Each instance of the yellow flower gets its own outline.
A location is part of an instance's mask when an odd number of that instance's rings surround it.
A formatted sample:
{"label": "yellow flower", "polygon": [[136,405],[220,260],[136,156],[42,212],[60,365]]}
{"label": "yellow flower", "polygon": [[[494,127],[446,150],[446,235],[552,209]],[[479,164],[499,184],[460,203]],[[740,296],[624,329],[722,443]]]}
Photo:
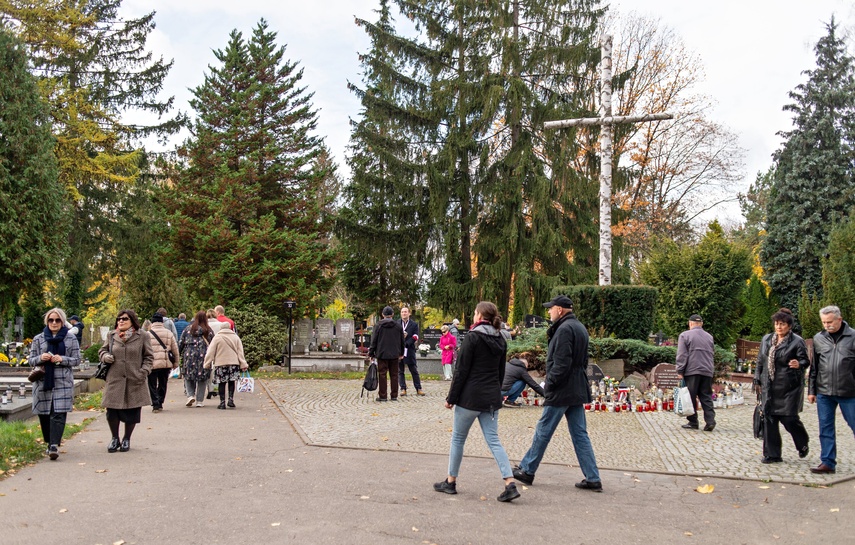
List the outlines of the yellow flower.
{"label": "yellow flower", "polygon": [[0,353],[0,362],[7,363],[9,362],[9,358],[3,353]]}

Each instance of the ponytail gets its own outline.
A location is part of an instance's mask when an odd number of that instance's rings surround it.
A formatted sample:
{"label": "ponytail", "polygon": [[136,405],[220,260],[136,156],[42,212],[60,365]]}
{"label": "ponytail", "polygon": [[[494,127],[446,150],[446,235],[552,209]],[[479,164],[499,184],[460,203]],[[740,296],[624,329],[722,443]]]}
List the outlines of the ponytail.
{"label": "ponytail", "polygon": [[489,322],[495,329],[500,330],[502,327],[503,319],[499,314],[498,309],[494,303],[486,301],[482,301],[476,306],[476,310],[481,316],[483,320]]}

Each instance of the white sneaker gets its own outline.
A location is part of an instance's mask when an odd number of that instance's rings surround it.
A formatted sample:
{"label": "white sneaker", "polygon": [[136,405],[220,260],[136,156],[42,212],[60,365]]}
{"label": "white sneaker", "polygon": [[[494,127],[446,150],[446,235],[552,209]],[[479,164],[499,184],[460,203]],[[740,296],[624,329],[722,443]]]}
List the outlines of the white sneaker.
{"label": "white sneaker", "polygon": [[203,402],[198,402],[195,406],[198,408],[200,408],[204,406]]}
{"label": "white sneaker", "polygon": [[188,407],[192,407],[195,403],[196,401],[194,397],[188,397],[188,399],[185,406]]}

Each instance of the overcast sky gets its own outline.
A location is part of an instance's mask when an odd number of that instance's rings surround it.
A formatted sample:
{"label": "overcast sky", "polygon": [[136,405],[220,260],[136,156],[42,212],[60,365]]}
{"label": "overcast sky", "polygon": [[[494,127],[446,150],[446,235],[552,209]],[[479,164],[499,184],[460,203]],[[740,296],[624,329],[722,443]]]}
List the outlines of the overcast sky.
{"label": "overcast sky", "polygon": [[[814,67],[813,45],[825,32],[824,24],[834,15],[847,31],[853,22],[853,0],[720,0],[714,3],[679,0],[621,0],[610,7],[620,13],[634,12],[657,19],[680,35],[688,49],[697,53],[705,66],[706,81],[700,89],[717,103],[712,117],[735,132],[746,152],[743,191],[759,172],[767,169],[780,140],[775,133],[790,128],[790,116],[781,110],[789,100],[786,94],[805,79],[801,72]],[[360,104],[346,88],[347,81],[360,82],[358,52],[366,52],[369,44],[365,33],[354,24],[354,16],[374,21],[377,0],[270,1],[264,0],[125,0],[123,12],[127,18],[155,10],[157,28],[148,41],[152,51],[176,62],[166,82],[165,96],[175,95],[177,108],[189,112],[190,89],[200,84],[209,64],[216,64],[211,50],[225,47],[230,30],[237,28],[247,37],[262,16],[278,34],[280,44],[287,45],[286,56],[304,68],[304,83],[314,95],[313,103],[320,111],[318,134],[324,136],[344,174],[348,173],[344,160],[349,134],[348,118],[357,118]],[[721,218],[731,223],[738,219],[738,206],[720,208]]]}

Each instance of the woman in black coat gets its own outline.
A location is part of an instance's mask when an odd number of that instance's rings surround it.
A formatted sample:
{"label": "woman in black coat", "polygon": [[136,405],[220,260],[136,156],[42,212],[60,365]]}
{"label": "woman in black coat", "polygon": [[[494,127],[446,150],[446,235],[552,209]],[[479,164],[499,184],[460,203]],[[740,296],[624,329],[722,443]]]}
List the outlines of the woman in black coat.
{"label": "woman in black coat", "polygon": [[447,480],[434,484],[435,491],[456,495],[456,482],[463,455],[464,445],[472,424],[477,419],[485,439],[501,471],[505,487],[497,501],[507,502],[519,497],[508,456],[498,437],[498,410],[502,405],[501,387],[504,373],[507,347],[506,342],[500,332],[502,320],[495,305],[489,302],[480,302],[476,307],[473,326],[463,340],[457,359],[457,367],[445,403],[445,408],[454,410],[452,436]]}
{"label": "woman in black coat", "polygon": [[799,413],[803,407],[805,371],[809,364],[806,345],[803,339],[791,331],[793,322],[793,314],[789,309],[783,308],[771,316],[776,331],[764,336],[757,359],[754,382],[764,415],[763,442],[763,463],[781,463],[782,440],[779,427],[779,421],[791,435],[800,458],[804,458],[809,452],[809,437],[799,417]]}

